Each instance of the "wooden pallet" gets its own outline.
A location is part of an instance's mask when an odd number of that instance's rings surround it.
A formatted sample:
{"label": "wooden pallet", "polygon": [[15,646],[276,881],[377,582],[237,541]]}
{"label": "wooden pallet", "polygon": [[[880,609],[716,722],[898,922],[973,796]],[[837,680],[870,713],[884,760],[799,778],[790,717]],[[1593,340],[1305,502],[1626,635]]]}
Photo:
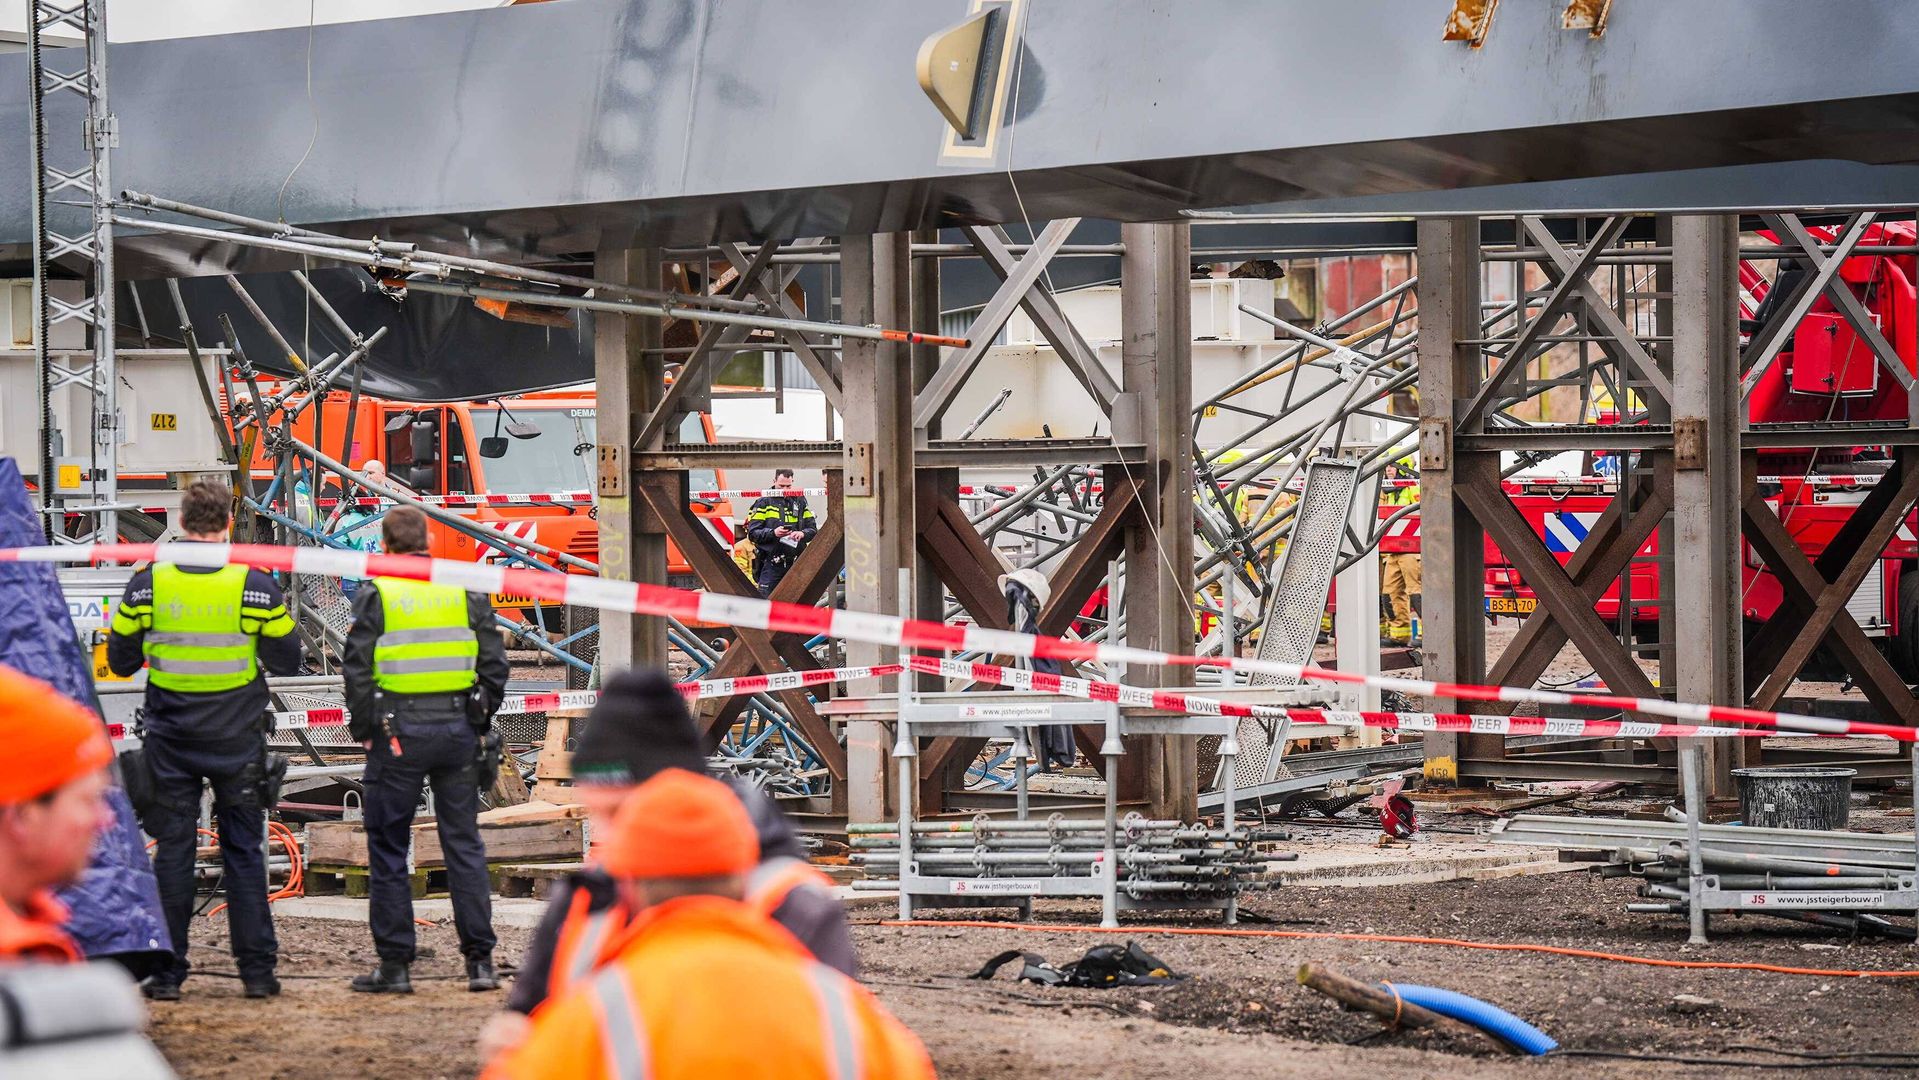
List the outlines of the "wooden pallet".
{"label": "wooden pallet", "polygon": [[[581,869],[582,862],[530,863],[494,860],[486,865],[493,892],[503,897],[546,899],[554,883]],[[370,870],[365,866],[312,865],[305,869],[306,894],[311,895],[342,895],[363,900],[369,896]],[[416,867],[409,875],[413,899],[443,898],[451,895],[444,866]]]}
{"label": "wooden pallet", "polygon": [[[305,870],[304,886],[306,895],[344,895],[349,898],[364,899],[370,895],[370,869],[363,866],[308,865]],[[413,899],[449,896],[444,868],[416,867],[409,877]]]}
{"label": "wooden pallet", "polygon": [[[504,819],[482,820],[479,831],[490,862],[564,861],[584,855],[584,820],[570,816],[569,808],[555,807],[531,820],[515,818],[510,810],[503,814]],[[369,864],[365,829],[363,822],[318,822],[308,825],[304,848],[311,865],[364,868]],[[444,865],[436,824],[430,819],[414,823],[410,833],[414,865],[437,868]]]}
{"label": "wooden pallet", "polygon": [[494,864],[489,868],[496,894],[508,898],[533,898],[543,900],[550,898],[557,883],[580,871],[584,864],[578,861],[568,862]]}

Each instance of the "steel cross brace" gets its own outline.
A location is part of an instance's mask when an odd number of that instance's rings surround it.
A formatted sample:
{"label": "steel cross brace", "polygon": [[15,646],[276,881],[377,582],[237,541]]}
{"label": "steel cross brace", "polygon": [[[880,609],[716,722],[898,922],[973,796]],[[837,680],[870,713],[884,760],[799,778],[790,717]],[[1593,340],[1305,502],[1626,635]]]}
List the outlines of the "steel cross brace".
{"label": "steel cross brace", "polygon": [[1747,686],[1753,708],[1773,709],[1820,645],[1825,643],[1859,683],[1866,696],[1893,723],[1919,725],[1919,700],[1859,626],[1845,606],[1919,498],[1919,461],[1912,450],[1900,449],[1892,470],[1873,487],[1815,561],[1807,558],[1778,514],[1758,495],[1753,458],[1745,468],[1743,510],[1747,539],[1780,581],[1786,601],[1747,644]]}
{"label": "steel cross brace", "polygon": [[[1596,588],[1590,595],[1560,564],[1507,496],[1480,483],[1456,484],[1455,491],[1542,601],[1529,624],[1543,611],[1596,670],[1613,693],[1649,697],[1659,693],[1628,650],[1598,616],[1593,604],[1617,573],[1603,579],[1585,579]],[[1627,534],[1607,533],[1621,551],[1608,551],[1614,558],[1628,560],[1639,545]],[[1634,522],[1648,533],[1658,520],[1642,513]],[[1623,513],[1608,523],[1616,526]],[[1616,497],[1613,507],[1622,504]]]}
{"label": "steel cross brace", "polygon": [[913,428],[930,433],[984,357],[1015,309],[1025,304],[1029,293],[1039,286],[1040,277],[1053,257],[1079,222],[1079,218],[1062,218],[1049,223],[1039,234],[1026,255],[1008,270],[989,256],[988,266],[1006,275],[1002,284],[980,311],[965,335],[970,344],[946,359],[917,394],[914,405]]}
{"label": "steel cross brace", "polygon": [[[656,407],[644,417],[633,444],[636,450],[656,450],[682,401],[708,382],[705,369],[710,363],[717,347],[742,342],[751,332],[751,327],[711,322],[703,328],[693,352],[687,356]],[[739,274],[730,285],[732,294],[741,294],[763,275],[781,245],[770,241],[759,247],[751,262],[739,268]]]}
{"label": "steel cross brace", "polygon": [[[980,624],[1008,630],[1004,598],[997,585],[997,560],[954,499],[945,498],[923,470],[919,493],[920,551]],[[1039,615],[1040,633],[1057,636],[1067,629],[1093,592],[1105,581],[1109,564],[1123,549],[1127,529],[1139,511],[1138,482],[1121,467],[1108,468],[1104,479],[1105,501],[1100,515],[1074,543],[1063,564],[1050,576],[1051,596]],[[936,806],[943,795],[942,781],[956,760],[969,762],[977,755],[981,740],[944,736],[932,739],[920,760],[921,795],[931,795]],[[1081,751],[1096,758],[1104,731],[1100,727],[1074,727],[1074,738]],[[1131,784],[1134,770],[1124,769],[1122,779]]]}
{"label": "steel cross brace", "polygon": [[[1547,254],[1548,260],[1540,264],[1543,272],[1552,280],[1563,274],[1575,278],[1575,287],[1585,301],[1580,310],[1580,319],[1598,338],[1597,344],[1616,362],[1638,374],[1660,402],[1670,402],[1673,388],[1670,378],[1585,273],[1572,273],[1577,260],[1560,245],[1541,218],[1527,217],[1522,220],[1526,235]],[[1617,399],[1623,408],[1627,398],[1620,394]]]}
{"label": "steel cross brace", "polygon": [[[756,598],[759,592],[689,507],[686,473],[641,473],[636,489],[708,590]],[[839,473],[826,473],[831,510],[826,521],[773,593],[771,599],[802,604],[816,603],[840,568],[843,557]],[[737,626],[734,643],[706,676],[714,679],[819,667],[794,635]],[[847,756],[829,724],[814,708],[804,688],[776,692],[832,777],[844,781]],[[746,705],[744,697],[725,698],[713,713],[699,717],[703,737],[710,746]]]}
{"label": "steel cross brace", "polygon": [[[1110,416],[1120,388],[1094,351],[1060,308],[1055,297],[1042,280],[1027,289],[1020,299],[1020,304],[1061,359],[1106,415]],[[1009,248],[1010,239],[1003,227],[966,226],[962,230],[991,270],[1004,281],[1011,278],[1018,268],[1018,261]]]}
{"label": "steel cross brace", "polygon": [[[1630,564],[1632,557],[1652,535],[1671,508],[1671,473],[1662,460],[1648,483],[1641,487],[1636,508],[1626,491],[1615,497],[1562,569],[1522,521],[1521,528],[1539,551],[1527,553],[1531,560],[1543,553],[1552,565],[1521,570],[1523,578],[1537,590],[1543,581],[1550,590],[1545,602],[1531,614],[1488,672],[1488,681],[1499,684],[1531,684],[1573,636],[1561,618],[1562,607],[1568,607],[1597,622],[1593,607]],[[1523,545],[1509,546],[1501,533],[1510,523],[1502,519],[1498,526],[1482,517],[1482,525],[1496,536],[1503,552],[1513,556]],[[1600,623],[1607,644],[1600,652],[1611,653],[1615,666],[1623,648]],[[1455,489],[1470,503],[1491,501],[1477,492],[1469,498],[1463,486]],[[1504,706],[1487,702],[1488,711],[1500,711]],[[1497,498],[1511,509],[1503,494]],[[1583,624],[1590,637],[1591,623]]]}
{"label": "steel cross brace", "polygon": [[[775,332],[779,341],[791,350],[818,384],[824,395],[835,410],[843,413],[842,389],[837,362],[817,351],[815,344],[799,331],[791,328],[780,328]],[[795,319],[805,318],[805,313],[785,292],[798,272],[798,267],[782,267],[774,284],[769,284],[762,275],[742,280],[747,293],[774,308],[776,314]],[[754,259],[746,255],[742,246],[731,242],[723,242],[717,246],[735,267],[753,266]],[[815,242],[809,238],[794,242],[800,247]]]}
{"label": "steel cross brace", "polygon": [[1515,310],[1522,323],[1496,370],[1480,386],[1457,420],[1458,430],[1472,430],[1500,389],[1510,380],[1510,376],[1531,359],[1534,344],[1561,319],[1581,284],[1585,283],[1600,254],[1614,243],[1632,221],[1631,217],[1619,216],[1608,219],[1598,232],[1570,263],[1562,264],[1543,304],[1530,320],[1524,319],[1524,305]]}
{"label": "steel cross brace", "polygon": [[1741,384],[1742,395],[1749,394],[1764,371],[1782,350],[1789,335],[1821,294],[1829,297],[1851,327],[1872,350],[1878,364],[1885,368],[1902,389],[1911,392],[1915,381],[1894,347],[1887,341],[1876,322],[1847,283],[1837,276],[1844,262],[1852,254],[1876,215],[1862,212],[1850,218],[1832,254],[1821,252],[1820,245],[1794,215],[1766,215],[1764,219],[1784,239],[1803,250],[1803,257],[1815,270],[1789,297],[1775,317],[1753,337],[1752,360]]}

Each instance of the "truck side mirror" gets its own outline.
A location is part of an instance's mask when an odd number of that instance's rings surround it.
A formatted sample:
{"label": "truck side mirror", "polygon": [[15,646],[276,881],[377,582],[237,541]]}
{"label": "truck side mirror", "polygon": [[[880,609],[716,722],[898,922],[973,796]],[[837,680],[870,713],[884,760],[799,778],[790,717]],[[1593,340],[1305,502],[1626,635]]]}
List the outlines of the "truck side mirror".
{"label": "truck side mirror", "polygon": [[508,448],[508,439],[504,436],[482,437],[479,441],[479,453],[481,457],[491,459],[503,458]]}
{"label": "truck side mirror", "polygon": [[411,424],[410,441],[411,457],[414,462],[425,464],[437,462],[439,455],[437,424],[430,420],[416,420]]}
{"label": "truck side mirror", "polygon": [[414,414],[410,412],[396,413],[388,419],[383,428],[387,462],[389,467],[412,464],[416,459],[411,429]]}

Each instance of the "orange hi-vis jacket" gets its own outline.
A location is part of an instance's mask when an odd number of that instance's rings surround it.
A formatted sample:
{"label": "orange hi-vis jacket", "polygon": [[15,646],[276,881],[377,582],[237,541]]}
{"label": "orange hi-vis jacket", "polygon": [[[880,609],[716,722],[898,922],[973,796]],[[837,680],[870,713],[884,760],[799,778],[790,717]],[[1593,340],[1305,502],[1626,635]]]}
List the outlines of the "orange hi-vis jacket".
{"label": "orange hi-vis jacket", "polygon": [[[586,889],[576,889],[572,896],[569,909],[556,941],[548,977],[548,998],[555,998],[593,972],[622,947],[630,929],[626,905],[618,903],[593,911],[592,897]],[[802,888],[832,889],[832,880],[803,860],[786,856],[762,861],[749,876],[745,904],[770,919],[794,890]]]}
{"label": "orange hi-vis jacket", "polygon": [[60,927],[67,915],[65,908],[48,892],[42,891],[28,898],[24,915],[15,912],[8,904],[0,902],[0,962],[29,961],[64,963],[82,961],[78,948]]}
{"label": "orange hi-vis jacket", "polygon": [[[528,1039],[485,1071],[482,1080],[896,1080],[930,1080],[935,1074],[923,1045],[859,984],[815,960],[795,938],[746,904],[713,896],[670,899],[637,917],[621,951],[596,974],[536,1011]],[[741,1037],[737,1020],[742,1002],[751,1002],[760,1020],[749,1037]]]}

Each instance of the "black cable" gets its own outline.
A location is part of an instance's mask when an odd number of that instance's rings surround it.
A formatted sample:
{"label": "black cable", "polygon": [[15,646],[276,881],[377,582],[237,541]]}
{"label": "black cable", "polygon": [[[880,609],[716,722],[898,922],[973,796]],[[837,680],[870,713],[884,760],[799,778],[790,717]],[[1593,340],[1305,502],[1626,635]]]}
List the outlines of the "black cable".
{"label": "black cable", "polygon": [[[348,979],[364,973],[360,970],[334,973],[278,973],[275,977],[281,980],[315,980]],[[464,974],[411,974],[410,981],[464,981],[469,977]],[[234,979],[244,978],[236,971],[212,970],[193,968],[189,975]],[[517,969],[509,966],[500,966],[496,971],[502,978],[517,976]]]}
{"label": "black cable", "polygon": [[1581,1057],[1763,1069],[1810,1069],[1871,1067],[1875,1068],[1919,1070],[1919,1056],[1890,1059],[1844,1059],[1773,1061],[1597,1050],[1558,1049],[1544,1057]]}
{"label": "black cable", "polygon": [[1745,1044],[1729,1044],[1723,1049],[1735,1051],[1764,1053],[1798,1058],[1821,1059],[1854,1058],[1878,1058],[1919,1059],[1919,1051],[1800,1051]]}

